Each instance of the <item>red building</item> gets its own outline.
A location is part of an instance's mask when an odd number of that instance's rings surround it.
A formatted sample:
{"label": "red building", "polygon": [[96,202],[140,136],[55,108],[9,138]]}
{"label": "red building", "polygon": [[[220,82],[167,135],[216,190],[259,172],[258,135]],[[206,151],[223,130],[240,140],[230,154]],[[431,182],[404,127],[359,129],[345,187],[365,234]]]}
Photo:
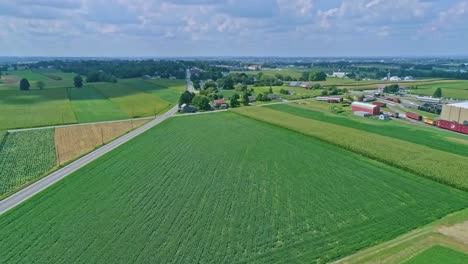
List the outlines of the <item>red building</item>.
{"label": "red building", "polygon": [[365,112],[370,114],[371,115],[379,115],[380,113],[380,107],[377,105],[359,102],[354,102],[351,104],[351,108],[353,112]]}

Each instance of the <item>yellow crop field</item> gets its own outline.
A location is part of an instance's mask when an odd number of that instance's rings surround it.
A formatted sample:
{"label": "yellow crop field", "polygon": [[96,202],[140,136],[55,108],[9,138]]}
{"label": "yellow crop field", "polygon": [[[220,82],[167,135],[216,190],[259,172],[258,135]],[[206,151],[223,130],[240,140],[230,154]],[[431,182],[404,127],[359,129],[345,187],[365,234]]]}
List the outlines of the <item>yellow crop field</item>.
{"label": "yellow crop field", "polygon": [[97,147],[107,143],[120,136],[148,122],[148,120],[136,120],[132,121],[127,121],[98,124],[82,125],[58,128],[55,129],[55,139],[57,159],[57,164],[63,164],[69,161],[77,158],[91,151]]}

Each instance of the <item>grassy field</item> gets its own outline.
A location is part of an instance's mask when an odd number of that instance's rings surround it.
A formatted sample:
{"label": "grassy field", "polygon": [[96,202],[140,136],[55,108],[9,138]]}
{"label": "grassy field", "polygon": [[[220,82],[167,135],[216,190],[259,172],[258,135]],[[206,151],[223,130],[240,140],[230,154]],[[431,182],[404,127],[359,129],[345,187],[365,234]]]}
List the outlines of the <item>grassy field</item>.
{"label": "grassy field", "polygon": [[404,263],[407,264],[439,264],[441,263],[446,264],[464,264],[468,263],[468,255],[463,253],[446,247],[440,246],[435,246],[423,252],[419,255]]}
{"label": "grassy field", "polygon": [[[332,263],[335,264],[362,264],[385,263],[403,263],[419,255],[423,252],[435,246],[442,246],[461,252],[468,253],[468,245],[463,242],[463,238],[467,236],[466,232],[453,232],[450,236],[445,230],[453,229],[460,225],[467,225],[468,217],[468,208],[463,210],[446,216],[434,222],[424,226],[391,240],[363,250]],[[446,263],[444,262],[427,262],[430,263]]]}
{"label": "grassy field", "polygon": [[330,143],[393,166],[398,167],[417,174],[464,190],[468,190],[468,180],[466,176],[466,171],[468,171],[468,158],[422,145],[412,143],[398,139],[343,126],[315,120],[263,107],[246,107],[242,108],[237,108],[233,111],[239,114],[305,134]]}
{"label": "grassy field", "polygon": [[[25,77],[29,81],[31,85],[31,89],[38,89],[35,84],[39,81],[45,82],[45,89],[70,87],[73,86],[73,77],[76,75],[72,73],[65,73],[53,71],[41,71],[23,70],[21,71],[12,71],[6,72],[7,76],[2,76],[2,79],[6,77],[7,81],[2,85],[0,85],[0,89],[18,89],[19,85],[19,80]],[[62,78],[61,80],[57,80],[49,77],[50,76],[54,76]]]}
{"label": "grassy field", "polygon": [[77,158],[93,150],[97,147],[107,143],[133,129],[145,124],[149,120],[136,120],[134,121],[127,121],[97,124],[84,125],[56,128],[55,131],[55,142],[57,150],[57,164],[63,164]]}
{"label": "grassy field", "polygon": [[56,163],[54,140],[54,133],[53,129],[46,129],[11,133],[7,134],[3,141],[0,144],[0,198],[18,189],[41,176],[54,167]]}
{"label": "grassy field", "polygon": [[173,118],[75,173],[0,218],[0,262],[19,263],[36,262],[96,263],[163,262],[229,263],[236,262],[279,263],[322,263],[342,257],[365,247],[387,240],[467,206],[467,194],[457,190],[362,157],[303,135],[226,112],[215,114]]}
{"label": "grassy field", "polygon": [[[330,113],[328,108],[326,112],[322,112],[311,110],[310,106],[314,104],[318,104],[318,102],[311,102],[311,104],[282,104],[265,106],[267,108],[310,119],[351,128],[359,130],[364,132],[368,132],[394,138],[440,150],[468,157],[468,145],[455,142],[447,138],[458,135],[445,131],[420,127],[410,124],[403,124],[399,122],[384,122],[374,119],[366,119],[358,117],[354,117],[352,114],[338,115]],[[468,139],[465,135],[463,138]],[[326,107],[330,107],[329,103]],[[374,147],[378,148],[378,144]]]}
{"label": "grassy field", "polygon": [[66,89],[50,89],[48,90],[32,90],[28,91],[6,90],[0,90],[0,130],[5,129],[28,127],[42,126],[62,124],[73,123],[77,122],[70,103]]}
{"label": "grassy field", "polygon": [[413,90],[412,93],[416,94],[432,96],[437,88],[442,88],[443,97],[449,98],[453,98],[462,99],[468,100],[468,81],[452,81],[454,82],[436,83],[431,83],[427,84],[419,85],[417,90]]}
{"label": "grassy field", "polygon": [[139,90],[129,85],[121,83],[114,84],[108,83],[101,83],[94,86],[97,90],[115,104],[130,117],[142,117],[154,115],[157,113],[164,112],[170,108],[170,103],[157,97]]}
{"label": "grassy field", "polygon": [[[18,91],[17,87],[5,88],[5,84],[0,85],[0,112],[0,130],[7,129],[92,122],[127,119],[133,117],[146,117],[165,112],[177,103],[181,92],[185,90],[185,81],[164,79],[154,80],[133,79],[121,80],[117,83],[99,83],[87,84],[81,89],[70,87],[72,82],[64,86],[57,83],[53,90],[50,84],[56,82],[64,82],[70,79],[72,74],[56,72],[45,73],[65,79],[57,81],[37,72],[25,71],[18,71],[16,78],[25,77],[36,80],[42,80],[49,79],[44,90],[39,90],[33,86],[30,91]],[[9,78],[15,75],[1,76],[4,83]]]}
{"label": "grassy field", "polygon": [[68,88],[67,90],[72,106],[74,112],[79,123],[83,123],[112,120],[127,119],[131,117],[120,108],[119,108],[117,104],[107,98],[91,85],[87,85],[80,89]]}
{"label": "grassy field", "polygon": [[173,80],[161,79],[153,80],[131,79],[123,80],[122,79],[121,83],[132,87],[153,95],[166,101],[173,106],[179,101],[180,94],[186,90],[186,84],[184,80]]}

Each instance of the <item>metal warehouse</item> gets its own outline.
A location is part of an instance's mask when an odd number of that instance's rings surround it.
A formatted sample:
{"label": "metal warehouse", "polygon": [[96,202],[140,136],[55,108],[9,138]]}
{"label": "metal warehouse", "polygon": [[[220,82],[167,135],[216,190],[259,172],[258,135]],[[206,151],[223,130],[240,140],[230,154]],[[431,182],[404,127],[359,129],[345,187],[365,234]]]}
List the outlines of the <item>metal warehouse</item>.
{"label": "metal warehouse", "polygon": [[441,115],[441,119],[452,122],[456,122],[457,123],[462,124],[466,121],[468,121],[468,102],[461,102],[463,103],[448,104],[443,106],[442,112]]}
{"label": "metal warehouse", "polygon": [[441,128],[442,128],[462,133],[468,134],[468,102],[459,103],[444,105],[442,109],[441,117],[436,124]]}
{"label": "metal warehouse", "polygon": [[353,113],[354,112],[365,112],[370,114],[371,115],[379,115],[380,113],[380,106],[371,104],[358,102],[353,102],[351,105]]}

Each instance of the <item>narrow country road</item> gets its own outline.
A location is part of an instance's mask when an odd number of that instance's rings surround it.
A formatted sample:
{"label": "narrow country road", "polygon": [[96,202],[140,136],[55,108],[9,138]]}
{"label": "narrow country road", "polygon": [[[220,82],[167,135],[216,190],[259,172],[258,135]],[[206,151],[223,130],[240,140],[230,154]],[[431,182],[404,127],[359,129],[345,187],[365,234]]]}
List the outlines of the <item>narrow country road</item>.
{"label": "narrow country road", "polygon": [[58,170],[10,196],[0,201],[0,215],[4,213],[18,205],[57,182],[74,172],[90,163],[100,157],[136,137],[167,119],[178,111],[178,106],[174,106],[171,110],[140,127],[102,147],[90,153],[68,165]]}
{"label": "narrow country road", "polygon": [[[178,104],[162,115],[158,116],[151,121],[140,127],[126,134],[96,150],[88,154],[66,166],[56,171],[10,196],[0,201],[0,215],[15,207],[64,178],[100,157],[152,128],[175,114],[178,110]],[[194,89],[191,85],[190,76],[188,76],[187,83],[187,90]]]}

